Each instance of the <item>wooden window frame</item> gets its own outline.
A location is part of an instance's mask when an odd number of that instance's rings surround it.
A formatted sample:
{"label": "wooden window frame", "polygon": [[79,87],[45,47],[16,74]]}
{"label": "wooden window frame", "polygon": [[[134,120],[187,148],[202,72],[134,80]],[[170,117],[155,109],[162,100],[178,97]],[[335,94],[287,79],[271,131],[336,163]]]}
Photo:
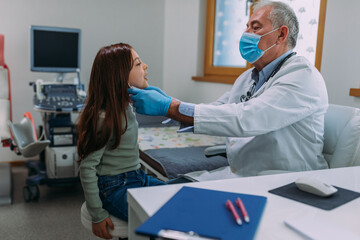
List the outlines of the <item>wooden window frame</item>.
{"label": "wooden window frame", "polygon": [[[196,81],[214,82],[230,84],[233,84],[239,75],[240,75],[247,70],[253,66],[249,63],[247,61],[246,68],[234,67],[225,67],[213,66],[214,33],[215,25],[215,20],[216,0],[207,0],[206,25],[205,43],[204,56],[204,76],[195,76],[191,78]],[[320,0],[320,8],[318,28],[317,39],[315,62],[315,67],[320,71],[321,67],[321,63],[323,43],[325,21],[326,9],[327,0]],[[252,14],[252,6],[250,9],[250,14]]]}

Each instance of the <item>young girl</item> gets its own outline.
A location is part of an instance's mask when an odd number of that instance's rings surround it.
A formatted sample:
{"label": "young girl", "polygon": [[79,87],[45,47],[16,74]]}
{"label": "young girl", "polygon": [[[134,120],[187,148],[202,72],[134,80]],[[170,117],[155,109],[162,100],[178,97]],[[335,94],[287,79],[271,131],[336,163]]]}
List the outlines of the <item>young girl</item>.
{"label": "young girl", "polygon": [[78,122],[78,152],[80,160],[80,178],[84,191],[87,208],[92,218],[92,228],[95,235],[102,238],[112,238],[106,227],[113,229],[113,224],[109,217],[109,213],[127,222],[128,218],[128,208],[126,192],[128,188],[157,185],[161,185],[165,183],[145,174],[140,168],[138,140],[138,125],[132,108],[129,102],[129,97],[127,93],[128,86],[134,86],[138,88],[144,88],[148,87],[146,75],[148,66],[142,62],[134,49],[128,44],[121,43],[101,48],[94,59],[89,84],[87,102]]}

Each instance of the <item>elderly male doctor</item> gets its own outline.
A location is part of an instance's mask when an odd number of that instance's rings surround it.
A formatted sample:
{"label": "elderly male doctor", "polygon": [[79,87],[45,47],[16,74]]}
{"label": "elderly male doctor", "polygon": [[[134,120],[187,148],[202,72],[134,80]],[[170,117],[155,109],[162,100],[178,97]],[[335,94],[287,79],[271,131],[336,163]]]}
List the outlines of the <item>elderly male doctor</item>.
{"label": "elderly male doctor", "polygon": [[292,50],[295,46],[299,30],[298,21],[294,12],[288,5],[278,2],[260,2],[254,6],[255,11],[247,24],[247,28],[240,39],[239,48],[242,57],[251,63],[254,67],[241,74],[235,82],[231,91],[227,92],[216,101],[210,104],[193,104],[182,102],[168,96],[156,87],[150,87],[144,90],[134,89],[129,90],[136,111],[142,114],[153,115],[162,115],[179,121],[193,127],[193,133],[221,136],[227,136],[226,150],[227,156],[232,172],[240,176],[251,176],[267,170],[302,171],[329,168],[322,154],[324,135],[324,115],[328,106],[328,98],[325,84],[321,75],[313,65],[304,57],[295,55]]}

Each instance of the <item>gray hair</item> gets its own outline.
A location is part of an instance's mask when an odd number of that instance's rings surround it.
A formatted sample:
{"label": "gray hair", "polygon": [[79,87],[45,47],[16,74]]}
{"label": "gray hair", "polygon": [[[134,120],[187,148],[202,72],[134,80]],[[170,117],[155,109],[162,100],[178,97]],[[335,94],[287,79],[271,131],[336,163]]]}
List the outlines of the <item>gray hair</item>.
{"label": "gray hair", "polygon": [[289,28],[288,43],[288,47],[291,49],[295,48],[299,31],[299,23],[295,13],[292,8],[288,5],[284,3],[280,2],[274,2],[266,0],[262,0],[254,4],[254,12],[263,7],[267,6],[271,6],[273,8],[272,9],[268,17],[274,29],[282,26],[283,25],[287,26]]}

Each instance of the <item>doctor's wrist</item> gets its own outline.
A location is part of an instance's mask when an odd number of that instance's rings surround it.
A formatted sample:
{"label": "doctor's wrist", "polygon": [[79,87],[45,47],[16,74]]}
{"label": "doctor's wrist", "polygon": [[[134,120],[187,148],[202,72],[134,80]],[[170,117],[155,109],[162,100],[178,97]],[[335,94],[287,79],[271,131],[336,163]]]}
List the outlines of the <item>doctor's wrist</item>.
{"label": "doctor's wrist", "polygon": [[172,99],[169,108],[167,112],[166,117],[171,118],[174,120],[175,120],[190,126],[193,126],[193,117],[191,117],[184,115],[179,112],[179,107],[181,103],[181,102],[173,98]]}

